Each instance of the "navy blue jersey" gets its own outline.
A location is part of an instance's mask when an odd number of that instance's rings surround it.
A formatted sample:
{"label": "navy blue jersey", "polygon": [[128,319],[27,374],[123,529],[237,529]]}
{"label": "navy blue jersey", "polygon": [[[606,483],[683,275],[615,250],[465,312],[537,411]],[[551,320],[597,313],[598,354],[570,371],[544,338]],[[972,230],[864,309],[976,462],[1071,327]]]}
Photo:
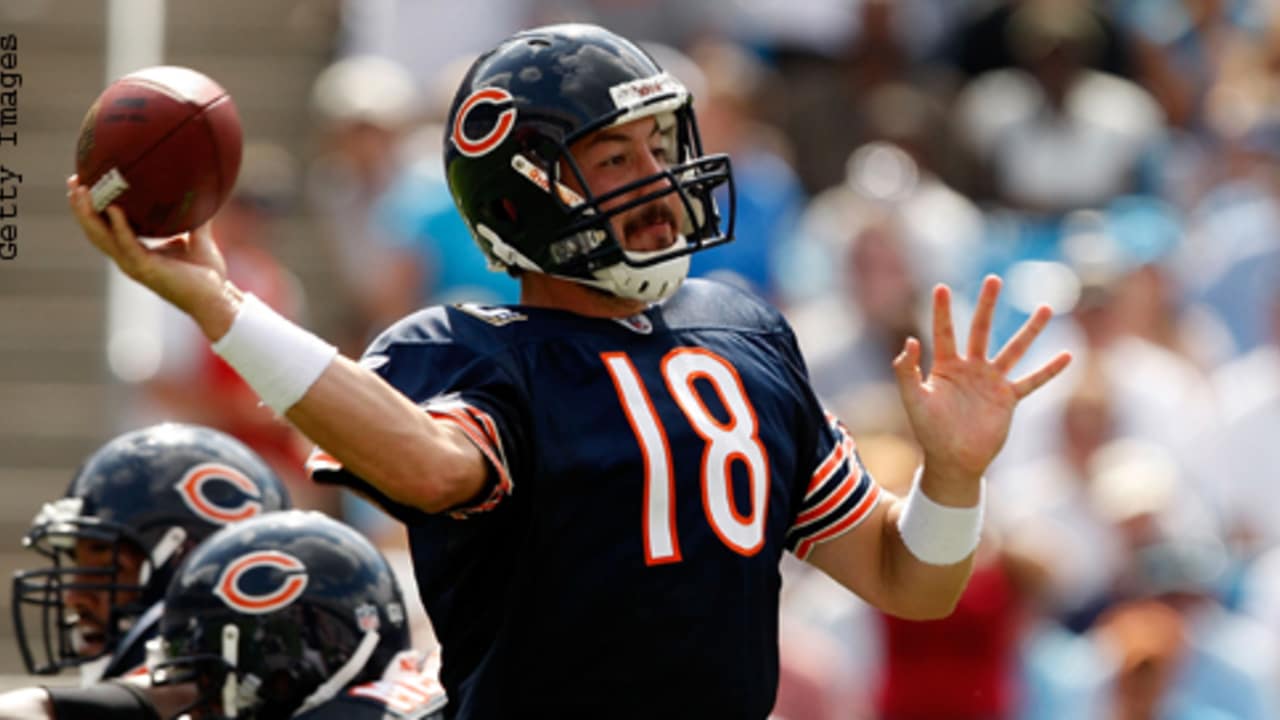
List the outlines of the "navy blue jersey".
{"label": "navy blue jersey", "polygon": [[717,283],[690,280],[671,300],[626,320],[594,319],[556,310],[520,306],[432,308],[403,319],[375,341],[362,361],[433,416],[465,430],[492,465],[488,487],[467,506],[433,516],[389,501],[318,449],[310,464],[318,481],[346,483],[373,496],[408,525],[418,586],[443,647],[442,680],[450,697],[450,717],[479,718],[537,716],[766,718],[774,702],[778,675],[777,634],[780,556],[787,549],[804,558],[815,544],[856,526],[874,508],[880,492],[862,467],[848,434],[823,409],[810,389],[793,334],[779,313],[753,297]]}

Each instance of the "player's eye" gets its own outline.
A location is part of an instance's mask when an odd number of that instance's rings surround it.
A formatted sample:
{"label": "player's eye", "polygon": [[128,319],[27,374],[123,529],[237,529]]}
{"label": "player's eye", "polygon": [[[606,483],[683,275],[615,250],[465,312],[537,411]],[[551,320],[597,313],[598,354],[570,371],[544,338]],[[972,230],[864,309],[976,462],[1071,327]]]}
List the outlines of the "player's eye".
{"label": "player's eye", "polygon": [[70,548],[66,551],[69,559],[73,564],[87,566],[105,566],[111,563],[113,553],[111,544],[103,541],[93,541]]}

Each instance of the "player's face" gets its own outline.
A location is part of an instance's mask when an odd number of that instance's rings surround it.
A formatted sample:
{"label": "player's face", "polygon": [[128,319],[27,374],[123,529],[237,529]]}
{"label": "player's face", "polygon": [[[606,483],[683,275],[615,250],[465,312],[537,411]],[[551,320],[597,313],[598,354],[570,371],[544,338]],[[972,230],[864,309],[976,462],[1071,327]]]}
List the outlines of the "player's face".
{"label": "player's face", "polygon": [[105,648],[105,630],[111,614],[113,600],[117,606],[137,600],[137,591],[117,591],[113,594],[108,586],[112,583],[132,585],[137,583],[143,555],[130,547],[121,546],[117,554],[112,544],[101,540],[77,538],[72,554],[72,563],[88,570],[119,568],[115,574],[87,572],[73,577],[74,587],[64,591],[64,602],[74,615],[77,652],[84,657],[101,653]]}
{"label": "player's face", "polygon": [[[661,122],[654,116],[598,131],[575,143],[572,152],[592,193],[598,196],[627,184],[662,171],[676,161],[675,119],[668,117]],[[615,216],[611,221],[612,229],[628,251],[653,251],[667,248],[675,242],[684,218],[684,205],[674,192]],[[647,193],[663,189],[666,180],[646,185],[602,205],[603,210],[614,207]],[[567,173],[569,186],[577,186],[571,172]]]}

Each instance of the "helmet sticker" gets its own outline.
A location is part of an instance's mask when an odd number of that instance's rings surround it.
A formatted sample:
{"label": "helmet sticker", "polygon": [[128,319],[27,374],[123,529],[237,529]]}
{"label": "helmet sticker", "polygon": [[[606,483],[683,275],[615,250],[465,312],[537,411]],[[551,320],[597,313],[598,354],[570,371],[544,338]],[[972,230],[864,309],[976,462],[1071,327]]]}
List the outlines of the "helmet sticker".
{"label": "helmet sticker", "polygon": [[[174,487],[190,510],[198,516],[212,523],[220,525],[254,517],[262,512],[261,493],[257,485],[244,474],[232,467],[218,463],[203,463],[190,469]],[[245,493],[246,497],[234,506],[219,505],[207,493],[207,484],[215,479],[230,483]]]}
{"label": "helmet sticker", "polygon": [[392,602],[387,604],[385,608],[390,621],[394,626],[399,626],[403,624],[405,619],[404,610],[403,606],[397,602]]}
{"label": "helmet sticker", "polygon": [[676,79],[669,74],[664,72],[650,77],[626,82],[610,87],[609,92],[616,108],[633,108],[642,104],[659,95],[674,94],[681,96],[687,94],[686,88]]}
{"label": "helmet sticker", "polygon": [[[519,153],[512,156],[512,166],[515,171],[549,194],[551,190],[551,181],[544,171]],[[586,202],[584,198],[562,183],[556,182],[556,187],[560,195],[560,200],[570,207],[576,207]]]}
{"label": "helmet sticker", "polygon": [[[463,155],[470,157],[482,156],[492,151],[504,141],[514,126],[516,115],[513,96],[503,88],[489,87],[474,92],[461,104],[454,122],[451,134],[451,141]],[[483,103],[503,107],[493,127],[483,137],[473,138],[466,136],[464,128],[470,114]]]}
{"label": "helmet sticker", "polygon": [[[215,586],[214,592],[230,609],[247,614],[264,614],[285,608],[301,596],[308,583],[307,569],[301,561],[286,553],[272,550],[250,552],[236,559],[224,569]],[[273,568],[279,571],[280,581],[276,588],[264,593],[249,593],[242,589],[241,582],[249,572],[261,568]]]}
{"label": "helmet sticker", "polygon": [[356,607],[354,613],[357,625],[363,632],[375,632],[379,630],[380,626],[380,622],[377,607],[369,603],[362,603]]}

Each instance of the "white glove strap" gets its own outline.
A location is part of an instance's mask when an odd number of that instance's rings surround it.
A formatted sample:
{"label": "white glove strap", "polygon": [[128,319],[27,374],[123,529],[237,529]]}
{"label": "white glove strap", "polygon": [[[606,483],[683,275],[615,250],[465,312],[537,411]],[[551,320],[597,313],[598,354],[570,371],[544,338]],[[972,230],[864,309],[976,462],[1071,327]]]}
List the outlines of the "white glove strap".
{"label": "white glove strap", "polygon": [[213,350],[238,372],[269,408],[282,415],[302,398],[337,354],[337,348],[281,316],[251,293],[247,293],[229,331],[211,346]]}
{"label": "white glove strap", "polygon": [[977,548],[982,528],[986,480],[981,481],[978,505],[963,508],[943,506],[928,498],[920,488],[920,479],[922,468],[918,468],[903,511],[898,520],[898,528],[904,543],[912,554],[922,562],[933,565],[951,565],[966,559]]}

